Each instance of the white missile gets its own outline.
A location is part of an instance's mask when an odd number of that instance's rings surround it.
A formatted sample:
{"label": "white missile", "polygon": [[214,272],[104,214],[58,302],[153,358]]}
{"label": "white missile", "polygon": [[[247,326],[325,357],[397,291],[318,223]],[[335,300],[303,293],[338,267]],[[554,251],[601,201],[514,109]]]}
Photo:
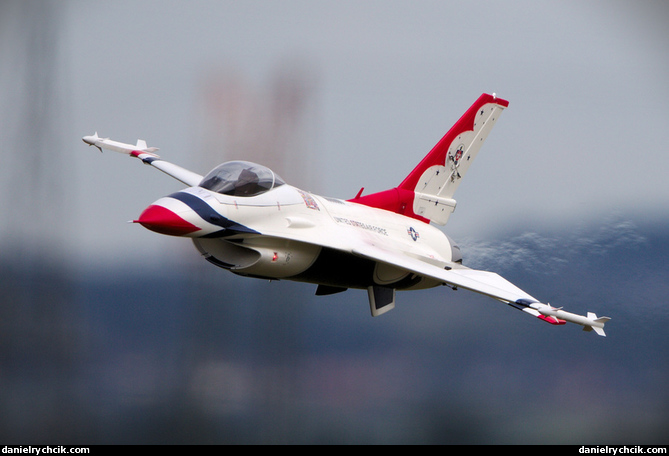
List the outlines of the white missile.
{"label": "white missile", "polygon": [[82,139],[85,143],[96,147],[101,151],[104,149],[115,151],[140,159],[144,163],[150,165],[177,179],[189,186],[196,186],[202,181],[203,176],[169,162],[161,160],[159,155],[154,152],[159,149],[154,147],[147,147],[146,141],[138,139],[137,144],[133,145],[111,140],[108,138],[100,138],[96,132],[94,135],[84,136]]}
{"label": "white missile", "polygon": [[554,317],[558,319],[578,324],[583,326],[585,331],[589,331],[594,330],[599,336],[605,336],[604,324],[611,319],[608,317],[599,317],[594,313],[588,311],[587,316],[583,316],[568,312],[562,310],[543,303],[530,304],[530,307],[536,309],[541,315]]}
{"label": "white missile", "polygon": [[155,152],[159,149],[154,147],[148,147],[146,141],[139,139],[138,140],[136,145],[127,144],[111,140],[108,138],[100,138],[96,131],[95,135],[85,136],[81,139],[86,143],[96,147],[102,151],[102,149],[112,150],[118,152],[126,154],[132,154],[132,152],[142,152],[153,156],[157,158],[158,156]]}

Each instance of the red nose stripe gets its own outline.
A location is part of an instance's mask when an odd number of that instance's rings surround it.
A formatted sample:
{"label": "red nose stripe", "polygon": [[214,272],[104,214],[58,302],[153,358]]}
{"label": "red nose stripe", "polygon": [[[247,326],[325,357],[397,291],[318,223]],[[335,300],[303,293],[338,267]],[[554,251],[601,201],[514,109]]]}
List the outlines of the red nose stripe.
{"label": "red nose stripe", "polygon": [[146,228],[155,232],[162,234],[177,236],[182,236],[200,230],[197,226],[193,225],[165,207],[157,205],[151,205],[143,211],[138,220],[133,221],[139,223]]}

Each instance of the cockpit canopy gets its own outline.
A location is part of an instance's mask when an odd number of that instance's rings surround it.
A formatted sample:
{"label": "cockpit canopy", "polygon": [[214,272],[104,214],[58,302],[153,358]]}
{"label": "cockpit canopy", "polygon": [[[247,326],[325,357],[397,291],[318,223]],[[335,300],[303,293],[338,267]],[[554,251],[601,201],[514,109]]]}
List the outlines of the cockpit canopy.
{"label": "cockpit canopy", "polygon": [[224,195],[248,197],[259,195],[286,183],[271,170],[264,166],[249,162],[241,161],[232,161],[221,164],[208,173],[198,186]]}

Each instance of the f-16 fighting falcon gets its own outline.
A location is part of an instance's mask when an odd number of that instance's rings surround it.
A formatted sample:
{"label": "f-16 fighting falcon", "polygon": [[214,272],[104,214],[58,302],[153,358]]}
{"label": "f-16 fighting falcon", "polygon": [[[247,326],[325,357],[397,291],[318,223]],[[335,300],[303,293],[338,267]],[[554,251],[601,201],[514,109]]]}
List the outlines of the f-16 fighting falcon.
{"label": "f-16 fighting falcon", "polygon": [[355,197],[348,200],[320,196],[291,186],[266,166],[245,161],[232,161],[221,164],[203,176],[162,159],[141,139],[134,146],[93,135],[82,138],[89,145],[130,155],[180,181],[188,187],[159,199],[147,207],[135,221],[148,229],[161,234],[190,239],[203,258],[217,266],[242,276],[266,279],[289,280],[317,284],[316,295],[327,295],[351,289],[367,290],[372,317],[394,309],[396,290],[416,290],[445,285],[454,289],[461,288],[486,295],[553,325],[562,325],[569,321],[604,337],[604,325],[609,319],[589,312],[583,316],[561,310],[540,301],[493,272],[471,269],[463,265],[460,248],[435,225],[445,225],[456,206],[454,193],[508,102],[494,95],[483,94],[474,103],[396,188],[363,196],[362,188]]}

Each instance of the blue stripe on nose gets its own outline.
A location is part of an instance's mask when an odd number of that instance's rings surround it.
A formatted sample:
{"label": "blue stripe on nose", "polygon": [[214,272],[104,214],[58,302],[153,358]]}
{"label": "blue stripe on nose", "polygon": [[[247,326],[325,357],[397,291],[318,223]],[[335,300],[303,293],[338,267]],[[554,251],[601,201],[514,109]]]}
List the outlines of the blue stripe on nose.
{"label": "blue stripe on nose", "polygon": [[208,237],[218,237],[230,235],[238,233],[246,233],[261,234],[254,230],[230,220],[217,212],[208,204],[200,198],[190,193],[184,192],[177,192],[168,196],[182,202],[188,206],[205,221],[214,225],[222,227],[224,230],[205,236]]}

